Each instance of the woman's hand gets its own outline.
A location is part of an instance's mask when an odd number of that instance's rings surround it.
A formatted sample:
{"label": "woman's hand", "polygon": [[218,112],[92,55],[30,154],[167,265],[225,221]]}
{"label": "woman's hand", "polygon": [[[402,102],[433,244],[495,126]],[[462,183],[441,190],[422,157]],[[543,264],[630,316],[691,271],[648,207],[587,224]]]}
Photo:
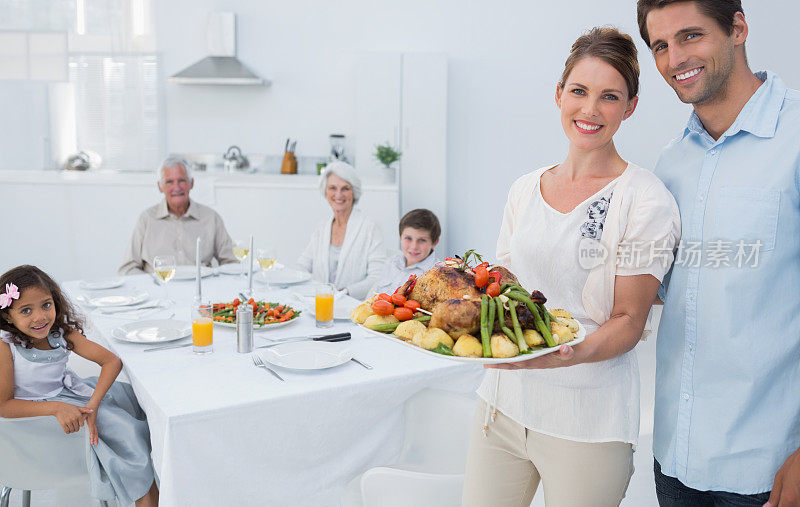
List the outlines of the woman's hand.
{"label": "woman's hand", "polygon": [[91,408],[75,406],[67,403],[58,402],[53,414],[56,418],[66,434],[77,432],[83,424],[86,418],[94,412]]}

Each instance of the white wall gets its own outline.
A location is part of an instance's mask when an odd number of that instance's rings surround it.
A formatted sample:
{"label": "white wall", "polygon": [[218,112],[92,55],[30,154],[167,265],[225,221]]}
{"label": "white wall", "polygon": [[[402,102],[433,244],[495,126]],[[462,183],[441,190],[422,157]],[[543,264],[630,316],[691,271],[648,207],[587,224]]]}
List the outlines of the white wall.
{"label": "white wall", "polygon": [[[662,146],[681,129],[689,112],[657,74],[650,55],[638,37],[634,1],[533,2],[520,0],[474,1],[453,0],[388,2],[383,0],[302,1],[288,2],[269,1],[176,0],[156,3],[157,45],[163,56],[164,71],[168,76],[200,58],[205,50],[205,21],[208,11],[229,10],[237,13],[239,56],[248,66],[275,83],[267,89],[180,86],[167,83],[168,148],[172,151],[221,152],[228,144],[238,143],[248,151],[278,152],[288,136],[299,138],[298,154],[314,155],[327,153],[327,135],[337,130],[354,137],[356,53],[363,50],[431,51],[449,54],[448,145],[448,210],[451,252],[474,248],[492,254],[507,190],[517,175],[562,158],[566,147],[552,96],[570,45],[580,32],[598,24],[613,24],[635,35],[641,51],[642,83],[639,109],[617,134],[617,144],[623,156],[646,167],[652,167]],[[800,89],[800,71],[794,51],[785,41],[800,14],[800,3],[783,3],[777,13],[774,2],[744,1],[752,33],[747,48],[754,69],[768,68],[779,73],[789,85]]]}

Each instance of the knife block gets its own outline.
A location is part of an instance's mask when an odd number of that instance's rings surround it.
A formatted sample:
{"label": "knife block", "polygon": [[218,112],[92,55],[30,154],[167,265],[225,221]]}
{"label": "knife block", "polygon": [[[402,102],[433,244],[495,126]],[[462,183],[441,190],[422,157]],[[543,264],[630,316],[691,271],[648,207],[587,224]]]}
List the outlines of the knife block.
{"label": "knife block", "polygon": [[293,152],[289,152],[285,152],[281,168],[281,174],[297,174],[297,161],[295,156]]}

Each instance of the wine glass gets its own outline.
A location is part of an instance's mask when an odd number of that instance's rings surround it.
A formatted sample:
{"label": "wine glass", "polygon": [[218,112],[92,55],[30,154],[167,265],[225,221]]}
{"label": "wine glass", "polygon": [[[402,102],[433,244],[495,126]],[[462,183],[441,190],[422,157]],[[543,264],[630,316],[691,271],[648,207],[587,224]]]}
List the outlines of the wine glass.
{"label": "wine glass", "polygon": [[167,304],[172,304],[173,302],[169,297],[167,289],[167,284],[175,275],[176,266],[175,257],[172,255],[156,255],[153,261],[154,274],[158,280],[160,280],[164,289],[164,299]]}
{"label": "wine glass", "polygon": [[267,276],[267,272],[273,268],[276,261],[276,254],[273,248],[268,247],[266,248],[261,248],[257,250],[257,261],[264,273],[264,278],[267,292],[271,289]]}
{"label": "wine glass", "polygon": [[248,243],[240,240],[234,240],[233,243],[232,251],[236,259],[240,261],[241,272],[241,276],[245,276],[244,266],[244,262],[247,258],[250,253]]}

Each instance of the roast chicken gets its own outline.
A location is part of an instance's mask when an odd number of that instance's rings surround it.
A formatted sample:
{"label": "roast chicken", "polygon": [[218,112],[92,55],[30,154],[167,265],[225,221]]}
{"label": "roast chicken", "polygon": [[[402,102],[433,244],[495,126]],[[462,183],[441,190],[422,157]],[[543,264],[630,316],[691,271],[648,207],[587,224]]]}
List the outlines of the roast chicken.
{"label": "roast chicken", "polygon": [[[445,264],[440,264],[426,272],[417,279],[408,297],[419,302],[422,309],[432,312],[430,326],[442,329],[455,338],[465,334],[476,334],[480,327],[480,303],[483,292],[475,286],[474,275],[468,271],[463,271]],[[517,311],[521,327],[535,328],[533,316],[524,305],[518,305]],[[489,270],[501,272],[501,283],[518,283],[516,277],[502,266],[492,266]],[[505,318],[507,327],[512,327],[511,315],[506,312]]]}
{"label": "roast chicken", "polygon": [[[418,278],[408,298],[418,301],[423,309],[433,311],[439,303],[452,299],[464,299],[464,295],[479,302],[482,293],[475,285],[474,275],[469,272],[460,270],[443,264],[439,264],[430,269]],[[501,272],[501,283],[518,283],[516,277],[502,266],[493,266],[489,269]]]}

